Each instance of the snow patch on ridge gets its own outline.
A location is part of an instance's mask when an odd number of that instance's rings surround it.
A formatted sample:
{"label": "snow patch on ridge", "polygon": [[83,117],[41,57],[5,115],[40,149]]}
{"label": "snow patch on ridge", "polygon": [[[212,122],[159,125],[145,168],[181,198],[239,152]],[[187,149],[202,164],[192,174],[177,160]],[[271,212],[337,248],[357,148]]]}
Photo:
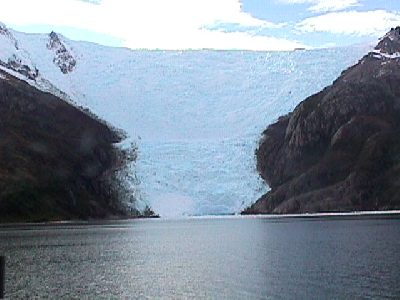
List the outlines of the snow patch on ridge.
{"label": "snow patch on ridge", "polygon": [[10,30],[3,25],[0,24],[0,65],[7,68],[17,72],[21,74],[26,78],[30,80],[34,80],[39,74],[38,70],[31,60],[28,53],[22,49],[19,48],[17,41]]}
{"label": "snow patch on ridge", "polygon": [[374,58],[380,59],[384,58],[389,59],[396,59],[400,58],[400,52],[395,52],[397,53],[390,54],[383,52],[380,50],[374,50],[371,52]]}

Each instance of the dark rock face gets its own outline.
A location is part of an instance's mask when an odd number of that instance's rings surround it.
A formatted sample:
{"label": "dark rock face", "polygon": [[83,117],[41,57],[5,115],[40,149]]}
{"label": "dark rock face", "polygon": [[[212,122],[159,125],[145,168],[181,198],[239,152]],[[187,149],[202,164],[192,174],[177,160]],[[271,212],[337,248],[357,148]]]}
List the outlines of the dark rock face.
{"label": "dark rock face", "polygon": [[5,73],[0,72],[0,222],[17,221],[26,221],[97,218],[123,214],[116,191],[113,186],[119,182],[113,182],[112,173],[124,163],[125,154],[112,145],[121,140],[121,135],[101,122],[54,96],[40,91],[25,83]]}
{"label": "dark rock face", "polygon": [[59,37],[56,32],[51,32],[49,35],[49,41],[47,44],[47,48],[54,51],[55,55],[53,59],[54,64],[58,66],[60,69],[62,73],[66,74],[72,72],[76,66],[76,60],[72,54],[67,49]]}
{"label": "dark rock face", "polygon": [[300,103],[293,112],[281,118],[265,130],[257,152],[257,167],[262,177],[270,186],[271,190],[243,213],[292,213],[400,209],[400,201],[400,111],[400,27],[392,30],[382,38],[375,50],[365,56],[354,66],[347,70],[330,86]]}
{"label": "dark rock face", "polygon": [[27,78],[27,79],[34,80],[39,76],[39,72],[37,68],[35,67],[31,68],[31,67],[23,63],[20,58],[19,59],[16,55],[12,55],[14,56],[10,57],[7,63],[0,61],[0,65],[1,65],[7,68],[15,71],[21,74]]}
{"label": "dark rock face", "polygon": [[382,52],[382,53],[386,53],[391,55],[395,53],[398,53],[400,48],[400,41],[398,37],[399,37],[400,33],[400,27],[396,27],[398,28],[392,28],[392,30],[390,31],[383,37],[375,48],[375,50],[378,50]]}

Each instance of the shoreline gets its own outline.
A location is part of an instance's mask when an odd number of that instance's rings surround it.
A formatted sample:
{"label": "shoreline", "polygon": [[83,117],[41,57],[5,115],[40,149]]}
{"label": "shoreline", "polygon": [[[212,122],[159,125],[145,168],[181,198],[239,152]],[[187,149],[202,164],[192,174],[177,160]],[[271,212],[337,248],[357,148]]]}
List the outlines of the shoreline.
{"label": "shoreline", "polygon": [[368,211],[346,212],[307,213],[301,214],[265,214],[243,215],[238,214],[232,215],[215,215],[193,216],[186,216],[169,218],[167,217],[146,217],[124,218],[92,219],[94,220],[71,220],[59,221],[39,222],[31,223],[27,222],[9,223],[0,223],[0,230],[14,228],[27,229],[31,229],[50,226],[50,227],[73,226],[85,226],[108,225],[129,223],[133,221],[156,220],[164,221],[189,220],[216,219],[264,219],[268,220],[291,219],[302,219],[317,220],[324,219],[329,220],[336,219],[373,218],[383,219],[400,218],[400,210],[390,210],[388,211]]}
{"label": "shoreline", "polygon": [[25,228],[30,229],[44,227],[48,226],[52,227],[65,226],[80,226],[99,225],[103,225],[128,222],[142,220],[155,219],[159,219],[161,218],[157,215],[153,216],[149,216],[145,217],[146,216],[134,217],[113,217],[101,219],[78,220],[59,220],[55,221],[33,222],[16,222],[0,223],[0,229],[17,228]]}
{"label": "shoreline", "polygon": [[387,211],[365,211],[343,212],[336,212],[314,213],[292,214],[255,214],[241,215],[245,218],[253,218],[276,219],[307,219],[311,220],[316,219],[326,219],[327,221],[333,219],[353,219],[374,218],[378,219],[393,218],[400,218],[400,210],[389,210]]}

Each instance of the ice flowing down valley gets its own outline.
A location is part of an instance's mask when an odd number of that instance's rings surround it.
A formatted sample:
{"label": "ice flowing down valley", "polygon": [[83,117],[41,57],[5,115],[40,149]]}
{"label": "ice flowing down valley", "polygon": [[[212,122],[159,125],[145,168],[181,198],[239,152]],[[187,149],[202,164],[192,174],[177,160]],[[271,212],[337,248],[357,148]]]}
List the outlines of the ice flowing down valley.
{"label": "ice flowing down valley", "polygon": [[354,63],[368,50],[367,46],[323,50],[284,52],[214,51],[144,51],[106,47],[84,42],[71,41],[59,36],[66,50],[77,62],[66,72],[60,72],[58,53],[49,47],[50,35],[30,35],[12,32],[24,54],[39,71],[40,75],[79,104],[88,108],[111,124],[126,131],[129,136],[128,141],[137,142],[139,153],[136,169],[142,205],[149,202],[156,212],[164,216],[236,213],[262,195],[267,188],[256,172],[254,153],[263,130],[281,115],[293,109],[300,101],[329,84],[347,67]]}

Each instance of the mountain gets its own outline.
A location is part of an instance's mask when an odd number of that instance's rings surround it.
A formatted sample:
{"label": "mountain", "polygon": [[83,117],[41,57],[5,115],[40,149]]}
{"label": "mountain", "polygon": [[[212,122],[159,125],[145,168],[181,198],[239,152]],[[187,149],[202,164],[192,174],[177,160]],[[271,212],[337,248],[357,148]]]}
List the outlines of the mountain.
{"label": "mountain", "polygon": [[373,51],[364,56],[357,64],[344,71],[334,83],[303,101],[290,113],[284,116],[265,130],[256,153],[257,159],[257,167],[262,177],[272,189],[243,213],[295,213],[400,209],[400,197],[398,193],[400,184],[400,26],[389,31],[380,41]]}
{"label": "mountain", "polygon": [[0,222],[31,221],[99,218],[126,215],[126,208],[121,200],[121,192],[122,179],[116,176],[117,172],[123,169],[125,164],[129,162],[131,154],[114,146],[124,138],[120,133],[109,127],[104,123],[52,94],[43,92],[1,70],[0,72],[0,204]]}
{"label": "mountain", "polygon": [[360,56],[367,51],[365,47],[356,47],[287,52],[221,51],[151,51],[107,47],[85,42],[72,41],[57,33],[43,34],[26,34],[4,27],[0,36],[0,60],[3,64],[0,68],[37,88],[55,95],[71,103],[88,109],[110,124],[125,131],[129,138],[121,144],[135,143],[138,147],[138,158],[132,173],[136,177],[139,204],[143,209],[147,203],[162,215],[202,214],[237,213],[267,191],[255,168],[254,150],[257,146],[259,135],[265,125],[293,109],[300,100],[314,93],[334,80],[343,69],[355,63]]}

